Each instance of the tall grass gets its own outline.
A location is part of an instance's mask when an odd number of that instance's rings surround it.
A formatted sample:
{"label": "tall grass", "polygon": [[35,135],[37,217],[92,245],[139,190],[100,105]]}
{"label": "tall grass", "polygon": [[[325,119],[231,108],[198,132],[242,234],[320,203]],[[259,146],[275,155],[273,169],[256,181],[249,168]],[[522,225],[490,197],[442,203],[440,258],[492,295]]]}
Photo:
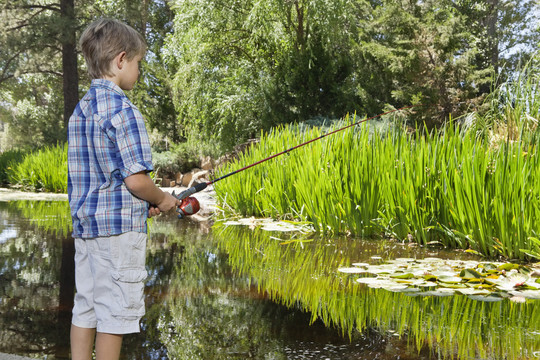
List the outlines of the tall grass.
{"label": "tall grass", "polygon": [[[413,240],[422,244],[437,242],[452,248],[471,249],[490,257],[502,256],[508,258],[529,259],[540,254],[540,245],[534,240],[540,232],[540,189],[533,180],[540,177],[540,163],[536,146],[526,146],[519,142],[503,144],[496,149],[477,138],[473,132],[462,132],[458,125],[450,124],[440,131],[429,133],[417,131],[413,134],[398,130],[383,136],[376,132],[371,135],[368,126],[364,125],[357,131],[349,129],[216,183],[216,191],[220,202],[226,208],[244,216],[292,218],[311,222],[320,233],[344,233],[361,236],[390,235],[402,240]],[[262,137],[261,142],[240,158],[223,169],[225,173],[254,162],[291,146],[320,135],[318,128],[300,132],[298,127],[293,126],[277,129]]]}
{"label": "tall grass", "polygon": [[16,163],[12,162],[10,166],[7,170],[8,182],[13,185],[19,185],[25,188],[36,190],[51,192],[67,192],[67,143],[51,147],[46,147],[36,152],[26,155],[22,161]]}

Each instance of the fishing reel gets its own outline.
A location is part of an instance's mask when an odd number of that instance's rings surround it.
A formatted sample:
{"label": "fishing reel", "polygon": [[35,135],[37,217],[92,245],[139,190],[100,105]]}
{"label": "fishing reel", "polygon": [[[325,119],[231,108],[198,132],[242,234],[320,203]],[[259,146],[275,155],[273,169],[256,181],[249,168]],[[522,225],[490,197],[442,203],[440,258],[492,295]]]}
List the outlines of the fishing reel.
{"label": "fishing reel", "polygon": [[177,195],[173,191],[172,195],[181,200],[181,204],[177,209],[179,219],[196,214],[200,210],[200,206],[199,201],[194,197],[189,196],[204,189],[207,187],[208,183],[200,183],[184,191]]}
{"label": "fishing reel", "polygon": [[178,218],[184,218],[185,216],[189,216],[193,215],[199,211],[200,209],[200,205],[198,200],[194,197],[189,196],[183,199],[180,205],[177,209],[178,215],[179,213]]}

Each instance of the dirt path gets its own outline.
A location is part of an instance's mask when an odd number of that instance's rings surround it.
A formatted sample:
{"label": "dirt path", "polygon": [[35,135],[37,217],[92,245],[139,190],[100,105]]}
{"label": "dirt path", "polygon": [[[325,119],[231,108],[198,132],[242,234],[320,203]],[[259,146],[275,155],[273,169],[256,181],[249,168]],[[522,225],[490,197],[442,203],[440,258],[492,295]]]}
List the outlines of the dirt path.
{"label": "dirt path", "polygon": [[[67,194],[61,194],[38,192],[40,193],[32,192],[26,192],[12,189],[0,188],[0,201],[34,200],[51,201],[67,201],[68,199]],[[201,218],[198,220],[203,220],[214,212],[216,203],[215,198],[215,193],[212,186],[192,196],[195,196],[201,205],[201,209],[196,217]],[[162,188],[162,190],[171,193],[175,191],[177,194],[186,189],[182,187],[177,187],[173,188]]]}
{"label": "dirt path", "polygon": [[31,358],[16,355],[1,353],[0,354],[0,360],[36,360]]}
{"label": "dirt path", "polygon": [[44,192],[37,193],[31,192],[27,192],[11,189],[4,188],[0,188],[0,201],[30,200],[60,201],[68,200],[67,194],[43,193]]}

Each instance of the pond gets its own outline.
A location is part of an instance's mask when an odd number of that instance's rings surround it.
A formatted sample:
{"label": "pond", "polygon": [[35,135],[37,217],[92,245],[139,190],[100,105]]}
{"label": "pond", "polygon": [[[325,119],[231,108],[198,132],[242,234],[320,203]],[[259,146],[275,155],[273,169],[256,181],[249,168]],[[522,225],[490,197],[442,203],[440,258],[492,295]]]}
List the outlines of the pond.
{"label": "pond", "polygon": [[[499,301],[479,301],[465,295],[443,296],[418,296],[368,287],[355,281],[356,277],[339,272],[338,268],[374,259],[417,258],[474,259],[473,255],[436,249],[412,247],[385,240],[373,241],[343,238],[321,238],[307,234],[266,231],[258,226],[226,226],[220,221],[213,225],[186,220],[179,221],[173,216],[162,216],[151,220],[147,254],[148,279],[145,291],[147,313],[142,322],[142,333],[125,336],[122,359],[438,359],[540,359],[540,301],[528,299],[518,303],[504,298]],[[69,331],[73,291],[73,251],[68,204],[64,201],[0,201],[0,352],[45,359],[67,359],[69,355]]]}

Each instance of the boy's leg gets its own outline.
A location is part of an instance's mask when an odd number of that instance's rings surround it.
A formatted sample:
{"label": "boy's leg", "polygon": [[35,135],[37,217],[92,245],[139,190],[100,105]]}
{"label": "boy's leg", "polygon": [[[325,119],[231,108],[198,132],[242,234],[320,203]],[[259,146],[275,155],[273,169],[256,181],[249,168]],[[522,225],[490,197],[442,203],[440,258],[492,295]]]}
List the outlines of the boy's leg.
{"label": "boy's leg", "polygon": [[96,360],[117,360],[119,359],[123,336],[121,335],[104,333],[98,332],[96,338]]}
{"label": "boy's leg", "polygon": [[75,279],[77,291],[75,297],[70,337],[71,337],[71,351],[73,360],[88,360],[92,359],[92,353],[93,349],[97,323],[93,307],[93,281],[92,268],[88,254],[88,246],[92,240],[75,239],[75,246],[76,250],[75,257]]}
{"label": "boy's leg", "polygon": [[92,360],[92,352],[94,345],[95,329],[79,327],[75,325],[71,325],[71,348],[72,360]]}

